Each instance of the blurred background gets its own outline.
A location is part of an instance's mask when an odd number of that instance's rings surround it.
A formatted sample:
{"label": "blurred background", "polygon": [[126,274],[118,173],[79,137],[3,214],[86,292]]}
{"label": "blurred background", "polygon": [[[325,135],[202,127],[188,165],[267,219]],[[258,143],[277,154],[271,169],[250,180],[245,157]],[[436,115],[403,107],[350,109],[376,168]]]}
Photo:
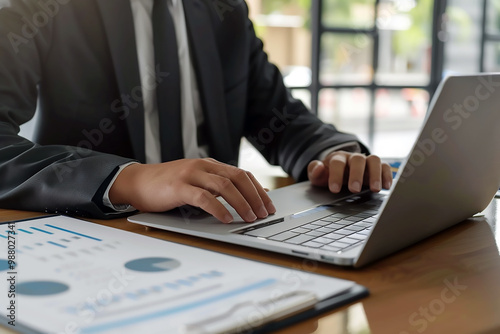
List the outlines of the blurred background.
{"label": "blurred background", "polygon": [[[372,152],[383,157],[405,157],[412,147],[425,116],[429,102],[442,78],[450,74],[463,74],[486,71],[498,71],[500,66],[500,0],[301,0],[248,0],[251,18],[270,58],[283,71],[286,85],[291,88],[294,96],[300,99],[324,121],[335,124],[340,130],[357,134],[363,142],[371,148]],[[257,169],[265,166],[244,142],[241,158],[242,166],[251,169]]]}

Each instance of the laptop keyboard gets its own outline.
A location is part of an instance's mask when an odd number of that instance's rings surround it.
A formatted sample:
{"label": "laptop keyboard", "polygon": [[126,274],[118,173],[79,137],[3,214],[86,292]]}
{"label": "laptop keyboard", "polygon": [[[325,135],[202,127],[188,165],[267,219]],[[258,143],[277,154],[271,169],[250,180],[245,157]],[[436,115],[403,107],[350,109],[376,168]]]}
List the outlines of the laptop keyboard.
{"label": "laptop keyboard", "polygon": [[[299,245],[311,248],[337,252],[346,250],[360,244],[366,239],[378,217],[378,211],[382,202],[382,198],[376,198],[356,196],[330,205],[320,206],[311,210],[291,216],[292,219],[306,216],[319,213],[324,212],[325,216],[299,225],[291,224],[288,220],[286,224],[283,219],[265,223],[257,226],[245,229],[239,232],[241,234],[290,244]],[[287,225],[292,225],[289,229],[285,229]],[[334,214],[331,210],[335,210]]]}

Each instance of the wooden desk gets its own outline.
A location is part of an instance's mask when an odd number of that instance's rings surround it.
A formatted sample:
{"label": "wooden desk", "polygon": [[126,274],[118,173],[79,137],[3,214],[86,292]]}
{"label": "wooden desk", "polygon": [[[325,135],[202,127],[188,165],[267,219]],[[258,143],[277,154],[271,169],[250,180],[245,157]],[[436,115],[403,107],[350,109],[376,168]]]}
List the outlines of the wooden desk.
{"label": "wooden desk", "polygon": [[[315,333],[319,334],[336,333],[500,333],[500,200],[496,199],[484,212],[485,217],[471,219],[414,246],[360,270],[356,270],[253,249],[143,227],[120,219],[112,221],[92,220],[97,223],[154,237],[298,269],[353,280],[369,288],[372,294],[363,300],[321,316],[283,330],[278,333]],[[0,222],[35,217],[41,214],[6,210],[0,210]]]}

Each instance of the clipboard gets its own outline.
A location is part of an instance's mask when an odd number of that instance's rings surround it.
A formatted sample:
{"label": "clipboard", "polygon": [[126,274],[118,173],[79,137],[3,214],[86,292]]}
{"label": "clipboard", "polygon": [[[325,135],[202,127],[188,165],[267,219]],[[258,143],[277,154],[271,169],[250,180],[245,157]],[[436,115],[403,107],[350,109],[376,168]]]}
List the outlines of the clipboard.
{"label": "clipboard", "polygon": [[[84,334],[105,333],[183,333],[187,334],[252,332],[266,333],[285,327],[367,296],[369,290],[353,282],[259,262],[170,242],[63,216],[50,216],[36,219],[0,224],[0,249],[9,250],[9,243],[14,245],[13,252],[0,252],[0,275],[13,277],[14,298],[1,298],[0,307],[5,311],[9,305],[15,305],[13,330],[23,333],[80,333]],[[12,326],[12,316],[2,314],[1,323],[7,327]],[[7,281],[1,278],[0,287],[4,292],[9,289]]]}

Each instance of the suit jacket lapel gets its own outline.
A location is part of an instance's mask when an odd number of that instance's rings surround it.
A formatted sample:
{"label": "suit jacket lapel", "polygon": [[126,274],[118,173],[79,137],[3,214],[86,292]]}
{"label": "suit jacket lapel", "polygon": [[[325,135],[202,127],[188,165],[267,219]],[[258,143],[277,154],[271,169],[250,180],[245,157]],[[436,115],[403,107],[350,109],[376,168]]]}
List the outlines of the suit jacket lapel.
{"label": "suit jacket lapel", "polygon": [[232,152],[232,147],[229,132],[229,127],[226,112],[224,96],[224,88],[222,76],[222,69],[217,51],[215,35],[213,30],[209,8],[200,0],[183,0],[192,56],[197,75],[197,79],[200,91],[208,133],[212,158],[226,162],[234,162],[235,152]]}
{"label": "suit jacket lapel", "polygon": [[[134,101],[130,96],[138,93],[134,91],[141,87],[141,82],[140,78],[135,37],[134,23],[129,0],[96,0],[100,9],[103,23],[105,28],[113,62],[117,81],[122,98],[122,102],[129,112],[125,112],[127,125],[136,159],[145,162],[144,115],[144,109],[142,101]],[[123,101],[123,96],[127,96],[127,101]]]}

